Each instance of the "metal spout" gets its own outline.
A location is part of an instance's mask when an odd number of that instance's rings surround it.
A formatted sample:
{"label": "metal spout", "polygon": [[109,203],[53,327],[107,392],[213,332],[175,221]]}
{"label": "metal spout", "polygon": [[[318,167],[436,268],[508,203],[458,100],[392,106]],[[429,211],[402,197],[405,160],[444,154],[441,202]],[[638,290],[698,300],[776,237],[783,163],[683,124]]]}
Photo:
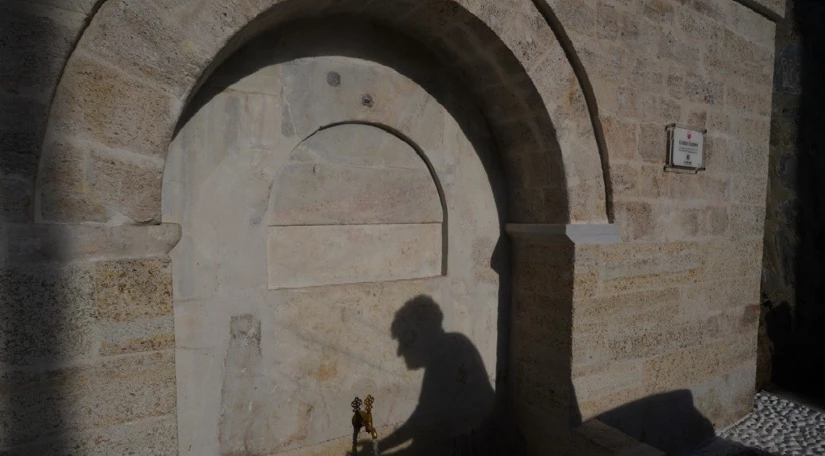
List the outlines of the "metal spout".
{"label": "metal spout", "polygon": [[360,410],[362,402],[360,398],[356,397],[351,404],[353,411],[352,423],[354,428],[354,439],[362,428],[372,436],[373,440],[378,438],[377,432],[374,427],[373,422],[372,413],[371,413],[374,402],[374,398],[369,394],[365,399],[363,403],[366,406],[364,411]]}

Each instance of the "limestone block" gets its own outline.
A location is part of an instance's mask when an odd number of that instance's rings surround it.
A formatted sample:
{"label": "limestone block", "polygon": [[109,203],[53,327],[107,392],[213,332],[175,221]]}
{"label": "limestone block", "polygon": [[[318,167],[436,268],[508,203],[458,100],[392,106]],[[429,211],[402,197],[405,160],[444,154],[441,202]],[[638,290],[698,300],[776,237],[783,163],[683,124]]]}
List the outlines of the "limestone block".
{"label": "limestone block", "polygon": [[68,447],[74,453],[92,456],[105,456],[115,454],[138,454],[150,456],[165,456],[177,453],[177,420],[175,415],[147,419],[120,425],[104,428],[72,433],[59,439],[17,448],[26,454],[36,454],[44,456],[58,456],[66,454]]}
{"label": "limestone block", "polygon": [[642,165],[639,177],[639,192],[640,196],[648,198],[662,198],[668,195],[670,187],[670,180],[674,174],[665,172],[662,165]]}
{"label": "limestone block", "polygon": [[174,358],[170,353],[155,352],[150,354],[130,356],[104,360],[97,364],[83,365],[38,373],[10,372],[3,374],[2,389],[4,413],[15,427],[9,429],[0,445],[7,446],[13,443],[21,443],[67,431],[79,431],[124,423],[148,417],[166,415],[173,411],[175,406],[175,391]]}
{"label": "limestone block", "polygon": [[717,144],[714,140],[713,149],[713,153],[721,155],[719,158],[722,163],[722,167],[729,172],[744,176],[764,176],[767,169],[769,157],[769,145],[766,138],[765,142],[747,142],[735,139],[731,139],[721,148],[717,149]]}
{"label": "limestone block", "polygon": [[732,113],[738,110],[761,116],[769,116],[771,112],[771,97],[767,95],[766,91],[758,92],[744,90],[742,87],[728,86],[725,89],[725,103],[729,108],[733,108]]}
{"label": "limestone block", "polygon": [[735,176],[731,178],[731,201],[735,203],[740,203],[744,204],[757,205],[763,204],[766,200],[766,196],[768,184],[768,176],[763,176],[759,177],[755,176]]}
{"label": "limestone block", "polygon": [[706,273],[707,277],[719,279],[724,278],[749,277],[759,276],[761,269],[762,241],[755,237],[750,240],[742,240],[737,236],[733,242],[710,243],[706,246],[707,252]]}
{"label": "limestone block", "polygon": [[629,321],[639,321],[637,315],[653,309],[661,314],[663,310],[663,305],[679,302],[680,297],[679,288],[666,288],[664,289],[617,294],[605,297],[578,300],[574,303],[573,312],[574,328],[580,328],[576,332],[577,334],[590,332],[588,328],[594,329],[601,333],[611,332],[610,323],[620,320]]}
{"label": "limestone block", "polygon": [[2,327],[0,331],[0,359],[6,366],[29,366],[62,361],[68,358],[88,354],[92,348],[94,335],[94,311],[93,270],[87,265],[62,266],[47,264],[28,264],[16,266],[5,266],[0,273],[0,320]]}
{"label": "limestone block", "polygon": [[577,400],[585,402],[605,395],[618,390],[623,390],[637,387],[642,385],[643,375],[643,364],[638,361],[630,361],[614,363],[604,370],[584,376],[577,377],[573,379],[573,385],[575,389]]}
{"label": "limestone block", "polygon": [[765,208],[762,206],[734,205],[730,207],[729,215],[730,221],[730,234],[738,239],[759,238],[763,237],[765,214]]}
{"label": "limestone block", "polygon": [[175,348],[175,330],[172,317],[161,317],[157,318],[147,318],[132,322],[118,323],[106,323],[102,324],[99,331],[102,339],[99,353],[103,356],[142,352],[149,352],[167,350]]}
{"label": "limestone block", "polygon": [[39,204],[39,213],[35,213],[35,220],[47,220],[51,222],[106,222],[109,218],[109,212],[100,201],[95,201],[86,196],[58,191],[45,191],[40,195]]}
{"label": "limestone block", "polygon": [[[46,103],[58,81],[63,65],[71,50],[77,35],[81,31],[85,18],[85,14],[67,10],[62,3],[51,6],[40,6],[38,2],[16,1],[5,1],[0,8],[0,53],[3,57],[0,67],[0,78],[4,92],[17,94]],[[42,128],[42,124],[33,128],[37,129]]]}
{"label": "limestone block", "polygon": [[752,410],[755,386],[754,382],[756,371],[755,361],[741,364],[737,366],[733,366],[721,375],[709,379],[691,388],[694,396],[695,406],[702,414],[708,418],[716,429],[729,427]]}
{"label": "limestone block", "polygon": [[611,186],[614,193],[614,197],[629,197],[636,196],[637,192],[638,171],[633,165],[627,164],[611,164],[610,172]]}
{"label": "limestone block", "polygon": [[636,157],[637,145],[637,126],[634,124],[615,117],[601,116],[601,122],[611,159],[633,159]]}
{"label": "limestone block", "polygon": [[310,138],[295,151],[291,161],[282,171],[272,191],[270,217],[270,225],[362,224],[391,223],[433,223],[443,221],[443,212],[438,189],[426,164],[411,147],[396,137],[375,127],[360,125],[344,125],[321,131]]}
{"label": "limestone block", "polygon": [[271,227],[269,231],[268,252],[269,288],[286,288],[431,277],[441,274],[442,238],[442,224],[409,224],[405,225],[358,225]]}
{"label": "limestone block", "polygon": [[128,76],[81,53],[74,54],[68,63],[53,105],[54,128],[59,132],[99,141],[110,147],[130,150],[144,154],[158,156],[165,154],[172,133],[170,126],[174,124],[178,102],[165,92],[138,78]]}
{"label": "limestone block", "polygon": [[119,322],[132,321],[141,318],[153,318],[173,315],[172,298],[171,267],[168,260],[158,259],[156,260],[141,260],[100,262],[96,264],[95,289],[96,315],[103,321]]}
{"label": "limestone block", "polygon": [[17,222],[30,220],[31,216],[31,207],[33,188],[33,183],[29,181],[15,178],[10,178],[2,177],[0,180],[0,220],[5,221],[13,221]]}
{"label": "limestone block", "polygon": [[91,21],[79,46],[83,51],[92,53],[117,67],[166,87],[181,96],[186,92],[200,74],[203,57],[198,52],[194,45],[181,43],[182,32],[179,22],[173,20],[152,2],[137,2],[114,1],[104,3],[96,14],[103,19]]}
{"label": "limestone block", "polygon": [[42,132],[45,126],[47,114],[47,106],[34,100],[21,97],[16,97],[0,94],[0,152],[0,172],[4,175],[14,175],[26,178],[30,178],[35,175],[37,168],[37,160],[42,139]]}
{"label": "limestone block", "polygon": [[673,61],[671,62],[688,67],[696,68],[700,61],[701,52],[699,46],[696,44],[688,42],[680,37],[676,36],[673,32],[668,31],[662,34],[660,38],[659,49],[658,55],[660,59]]}
{"label": "limestone block", "polygon": [[90,158],[91,192],[97,200],[138,222],[145,222],[158,219],[160,215],[161,198],[162,170],[156,163],[124,160],[106,153],[93,152]]}

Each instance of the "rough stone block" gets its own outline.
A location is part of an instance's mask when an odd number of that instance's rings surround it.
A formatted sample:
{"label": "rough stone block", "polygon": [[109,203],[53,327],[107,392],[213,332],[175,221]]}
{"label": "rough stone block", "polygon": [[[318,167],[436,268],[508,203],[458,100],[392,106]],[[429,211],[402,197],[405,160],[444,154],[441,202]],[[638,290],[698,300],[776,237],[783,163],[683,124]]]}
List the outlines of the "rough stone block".
{"label": "rough stone block", "polygon": [[65,70],[61,85],[53,104],[52,118],[57,131],[99,141],[110,147],[125,149],[144,154],[158,156],[165,154],[171,137],[179,103],[168,94],[137,78],[130,77],[78,52],[70,60]]}
{"label": "rough stone block", "polygon": [[666,173],[661,165],[642,165],[639,177],[639,196],[647,198],[659,198],[666,197],[669,193],[671,173]]}
{"label": "rough stone block", "polygon": [[602,116],[601,122],[611,159],[635,159],[637,147],[637,125],[614,117]]}
{"label": "rough stone block", "polygon": [[6,366],[27,366],[64,361],[69,358],[88,354],[92,348],[94,308],[92,269],[88,265],[62,266],[42,263],[16,266],[7,266],[0,271],[0,318],[2,328],[0,332],[0,359]]}
{"label": "rough stone block", "polygon": [[688,68],[695,68],[700,64],[701,52],[697,44],[690,43],[671,32],[667,32],[658,38],[660,39],[658,56],[662,59],[667,59],[673,62]]}
{"label": "rough stone block", "polygon": [[192,43],[181,42],[183,34],[179,21],[173,20],[153,2],[128,2],[121,0],[103,3],[96,15],[110,19],[92,21],[84,32],[84,38],[80,45],[83,51],[93,53],[109,63],[133,74],[167,87],[181,97],[200,74],[202,61],[207,60],[198,53],[199,48]]}
{"label": "rough stone block", "polygon": [[38,217],[51,222],[104,222],[108,220],[109,214],[107,210],[99,200],[93,200],[86,195],[80,195],[56,191],[43,191],[40,197],[40,217],[35,216],[37,221]]}
{"label": "rough stone block", "polygon": [[174,352],[157,352],[147,354],[105,359],[97,364],[83,365],[38,373],[10,372],[3,375],[2,394],[8,399],[3,401],[9,421],[14,425],[3,444],[30,442],[43,437],[57,437],[68,430],[74,432],[127,423],[145,418],[173,414],[176,406],[176,392]]}
{"label": "rough stone block", "polygon": [[675,23],[687,39],[703,44],[717,42],[722,40],[724,36],[724,27],[718,22],[689,8],[681,8],[677,14]]}
{"label": "rough stone block", "polygon": [[119,355],[130,353],[170,350],[175,348],[175,330],[172,317],[161,317],[152,319],[143,319],[138,321],[121,323],[106,323],[101,325],[100,332],[102,339],[99,352],[100,356]]}
{"label": "rough stone block", "polygon": [[765,175],[768,166],[769,154],[769,146],[767,142],[759,143],[750,143],[734,139],[731,139],[723,146],[714,139],[712,152],[714,161],[719,164],[721,169],[741,176],[757,176],[761,177]]}
{"label": "rough stone block", "polygon": [[[71,50],[77,35],[81,30],[86,15],[59,8],[48,7],[25,1],[4,1],[0,7],[0,55],[4,56],[0,64],[0,79],[4,91],[47,102],[59,78],[63,65]],[[28,122],[32,120],[23,118]]]}
{"label": "rough stone block", "polygon": [[178,453],[177,424],[177,418],[174,415],[147,419],[111,427],[80,432],[75,432],[51,441],[22,446],[18,449],[25,454],[37,454],[43,456],[58,456],[66,454],[67,449],[71,449],[72,453],[93,456],[104,456],[116,454],[139,454],[149,456],[165,456]]}
{"label": "rough stone block", "polygon": [[665,0],[642,0],[640,3],[640,8],[643,15],[654,22],[662,24],[668,24],[672,22],[674,15],[674,7],[671,1]]}
{"label": "rough stone block", "polygon": [[734,86],[727,86],[725,89],[725,103],[731,113],[735,113],[739,111],[743,111],[760,116],[769,116],[771,113],[771,97],[766,95],[765,91],[761,92],[755,92]]}
{"label": "rough stone block", "polygon": [[759,238],[763,237],[765,216],[765,208],[761,206],[732,205],[729,211],[730,234],[734,236],[738,239]]}
{"label": "rough stone block", "polygon": [[38,160],[42,138],[42,132],[45,127],[48,109],[45,104],[27,98],[6,96],[0,92],[0,172],[4,175],[15,175],[30,178],[36,174]]}
{"label": "rough stone block", "polygon": [[31,206],[33,198],[33,182],[24,179],[0,177],[0,221],[13,221],[17,222],[26,221],[31,219]]}
{"label": "rough stone block", "polygon": [[736,236],[734,242],[709,243],[706,247],[707,251],[706,276],[715,279],[753,277],[759,277],[761,269],[761,264],[763,243],[760,236],[749,240],[740,240],[742,236]]}
{"label": "rough stone block", "polygon": [[578,377],[573,379],[573,385],[576,392],[576,396],[579,401],[585,401],[604,396],[614,391],[635,388],[642,385],[643,377],[642,363],[638,361],[612,363],[605,370]]}
{"label": "rough stone block", "polygon": [[611,184],[614,194],[614,196],[620,197],[629,196],[636,196],[638,189],[637,185],[639,172],[637,170],[633,165],[627,164],[617,164],[611,166],[610,172]]}
{"label": "rough stone block", "polygon": [[732,202],[736,203],[756,205],[760,205],[765,203],[768,184],[768,180],[767,176],[758,177],[756,176],[733,176],[731,179],[731,198]]}
{"label": "rough stone block", "polygon": [[67,141],[56,140],[44,145],[44,164],[42,172],[38,179],[39,186],[50,191],[57,191],[81,194],[90,184],[87,174],[87,155],[85,150],[74,145]]}
{"label": "rough stone block", "polygon": [[650,21],[639,15],[628,13],[621,15],[622,19],[619,35],[619,42],[623,43],[631,50],[641,54],[647,54],[655,52],[660,39],[661,31],[658,24]]}
{"label": "rough stone block", "polygon": [[126,161],[105,152],[93,152],[90,159],[91,191],[94,196],[108,206],[138,222],[145,222],[159,219],[161,210],[162,168],[151,162],[140,162],[143,160]]}
{"label": "rough stone block", "polygon": [[100,262],[95,265],[95,293],[96,315],[101,321],[120,322],[132,321],[143,318],[153,318],[173,315],[171,273],[169,260],[143,260]]}
{"label": "rough stone block", "polygon": [[655,229],[654,208],[650,203],[644,202],[631,202],[623,203],[615,202],[615,210],[616,222],[621,228],[623,240],[640,240],[651,239],[657,235]]}
{"label": "rough stone block", "polygon": [[687,99],[692,101],[704,103],[710,105],[721,105],[724,101],[724,84],[710,76],[705,76],[692,72],[688,72],[686,76],[684,89]]}
{"label": "rough stone block", "polygon": [[269,288],[297,288],[313,286],[420,278],[441,275],[442,239],[442,224],[430,224],[384,225],[362,225],[271,227],[268,240]]}

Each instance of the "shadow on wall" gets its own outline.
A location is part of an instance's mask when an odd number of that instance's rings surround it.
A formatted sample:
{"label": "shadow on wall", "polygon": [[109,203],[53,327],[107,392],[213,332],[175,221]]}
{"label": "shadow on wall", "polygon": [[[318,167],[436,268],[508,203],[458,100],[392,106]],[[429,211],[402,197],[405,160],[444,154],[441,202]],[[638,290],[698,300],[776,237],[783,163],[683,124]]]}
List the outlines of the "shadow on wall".
{"label": "shadow on wall", "polygon": [[31,226],[33,185],[50,101],[64,62],[76,38],[75,32],[43,12],[47,8],[25,1],[0,1],[0,455],[67,454],[72,452],[67,442],[57,438],[71,431],[83,405],[73,401],[68,393],[70,378],[79,376],[78,369],[73,373],[65,364],[70,358],[89,354],[92,348],[89,335],[93,296],[93,271],[87,266],[56,264],[68,240],[62,230]]}
{"label": "shadow on wall", "polygon": [[[489,264],[499,277],[497,340],[496,388],[490,384],[476,349],[464,335],[445,333],[441,325],[441,309],[430,297],[421,296],[408,302],[399,312],[391,334],[400,344],[399,355],[404,357],[411,369],[425,369],[425,378],[418,406],[408,423],[381,442],[382,453],[411,440],[413,445],[396,453],[432,455],[430,448],[451,436],[456,437],[457,454],[470,454],[468,448],[479,445],[477,438],[457,432],[462,423],[439,419],[440,413],[466,415],[469,407],[491,410],[499,430],[505,429],[506,436],[516,435],[507,398],[508,388],[506,384],[510,350],[510,247],[502,228],[502,236],[497,240]],[[479,106],[462,101],[475,98],[451,79],[452,71],[439,67],[438,77],[432,77],[433,63],[439,61],[417,42],[376,24],[360,22],[347,17],[295,22],[254,39],[234,53],[203,86],[189,104],[178,124],[176,135],[192,116],[227,87],[264,67],[309,57],[340,56],[368,60],[390,67],[414,81],[436,99],[456,120],[478,153],[493,189],[499,221],[507,221],[508,191],[500,174],[511,166],[504,158],[495,156],[484,120],[477,122]],[[424,425],[437,429],[442,441],[420,441],[419,428]],[[462,397],[450,389],[462,378],[465,384]],[[455,371],[454,357],[465,359],[464,371]],[[496,454],[521,455],[509,442],[508,450]],[[492,425],[488,423],[477,431],[487,435]],[[265,43],[266,55],[257,53],[261,43]],[[406,338],[412,333],[419,335],[412,344]],[[566,199],[560,190],[558,196],[566,206]],[[563,172],[559,184],[564,189]],[[551,133],[552,126],[543,130]]]}
{"label": "shadow on wall", "polygon": [[766,240],[765,277],[762,284],[765,301],[763,329],[772,346],[772,383],[780,389],[795,393],[821,405],[825,404],[825,161],[825,139],[822,134],[825,123],[825,53],[825,4],[819,0],[795,0],[788,2],[787,21],[777,28],[777,60],[773,114],[771,178],[767,207],[768,213],[766,231]]}
{"label": "shadow on wall", "polygon": [[[379,441],[380,454],[409,456],[448,454],[452,456],[466,455],[491,456],[504,454],[519,455],[524,454],[524,449],[516,444],[515,429],[506,425],[511,421],[502,419],[495,411],[495,394],[479,352],[470,340],[461,333],[446,333],[442,325],[444,315],[439,305],[430,296],[420,295],[408,301],[396,312],[391,329],[391,336],[397,343],[397,354],[404,359],[408,370],[424,369],[424,374],[417,406],[406,422]],[[358,454],[368,454],[363,447]]]}

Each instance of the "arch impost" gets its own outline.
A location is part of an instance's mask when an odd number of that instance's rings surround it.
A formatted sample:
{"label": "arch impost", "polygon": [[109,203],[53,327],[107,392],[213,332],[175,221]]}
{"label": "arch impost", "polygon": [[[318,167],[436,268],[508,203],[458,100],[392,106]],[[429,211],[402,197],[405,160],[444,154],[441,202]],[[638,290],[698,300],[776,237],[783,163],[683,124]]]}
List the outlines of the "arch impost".
{"label": "arch impost", "polygon": [[610,244],[622,242],[618,226],[614,224],[506,224],[506,232],[512,238],[518,240],[528,240],[532,242],[544,242],[548,243],[571,242],[576,245],[599,244]]}

